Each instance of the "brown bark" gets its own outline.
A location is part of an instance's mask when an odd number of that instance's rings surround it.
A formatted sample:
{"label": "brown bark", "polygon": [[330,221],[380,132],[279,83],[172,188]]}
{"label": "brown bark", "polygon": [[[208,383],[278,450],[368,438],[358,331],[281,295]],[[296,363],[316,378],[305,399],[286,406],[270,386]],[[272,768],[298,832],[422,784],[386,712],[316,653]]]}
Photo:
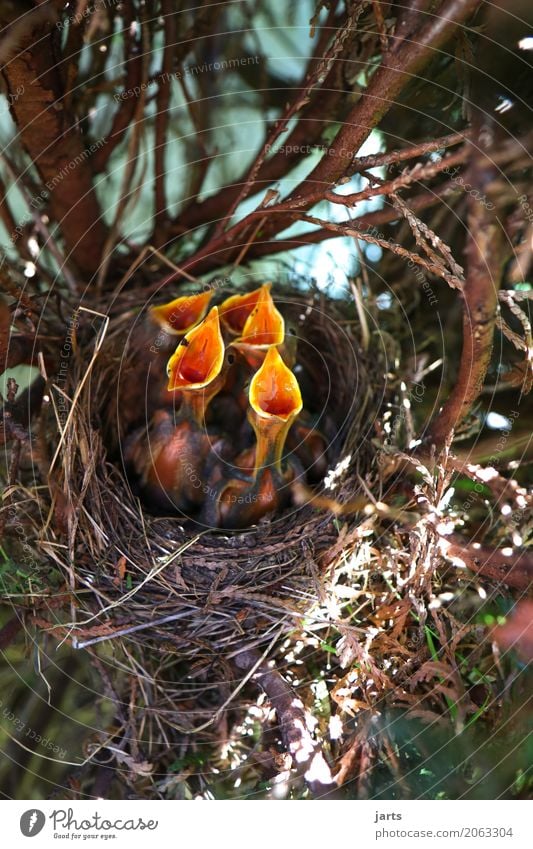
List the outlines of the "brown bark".
{"label": "brown bark", "polygon": [[495,549],[475,543],[463,541],[460,537],[454,535],[450,537],[441,537],[438,545],[445,556],[460,565],[479,575],[502,583],[508,586],[524,591],[531,589],[533,578],[533,559],[527,550],[510,547],[501,549]]}
{"label": "brown bark", "polygon": [[[19,132],[20,142],[37,168],[47,191],[50,217],[60,225],[68,252],[68,259],[74,262],[80,272],[90,275],[98,269],[101,247],[105,240],[106,229],[101,219],[101,212],[93,186],[90,159],[92,151],[86,146],[74,120],[64,109],[65,86],[60,71],[59,32],[52,20],[42,22],[42,15],[36,26],[25,31],[14,46],[11,57],[2,71],[10,99],[10,110]],[[39,198],[34,198],[36,211],[40,207]],[[7,23],[0,13],[0,27]]]}
{"label": "brown bark", "polygon": [[[300,774],[304,774],[309,788],[314,795],[319,796],[326,793],[331,794],[336,787],[335,780],[331,777],[331,773],[318,744],[313,740],[308,729],[308,723],[304,705],[281,674],[273,667],[264,662],[259,664],[252,678],[263,689],[275,710],[284,746],[292,758],[295,769]],[[240,652],[233,660],[238,669],[249,672],[254,668],[260,657],[259,653],[251,650]]]}
{"label": "brown bark", "polygon": [[[426,442],[435,445],[439,451],[453,438],[454,431],[468,413],[481,391],[491,356],[505,246],[505,234],[495,212],[489,209],[487,204],[469,195],[469,213],[467,219],[467,242],[466,246],[467,270],[463,293],[463,345],[457,380],[449,397],[432,424]],[[484,194],[496,174],[492,161],[476,153],[469,172],[469,182]]]}
{"label": "brown bark", "polygon": [[348,116],[326,155],[298,188],[291,197],[298,202],[309,196],[314,197],[318,186],[328,187],[349,171],[356,152],[389,109],[407,84],[416,77],[464,21],[469,18],[480,5],[480,0],[449,0],[421,27],[412,40],[401,43],[398,49],[391,49],[372,78],[367,89]]}
{"label": "brown bark", "polygon": [[[481,0],[448,0],[419,30],[411,40],[400,41],[384,56],[382,64],[372,77],[366,90],[345,120],[335,139],[314,170],[277,209],[268,209],[269,218],[258,234],[262,241],[270,240],[292,223],[294,211],[308,208],[321,199],[335,183],[356,170],[355,156],[363,143],[408,83],[415,78],[457,30],[481,5]],[[208,241],[186,264],[187,270],[195,269],[196,273],[233,261],[252,230],[254,212],[225,232]],[[266,210],[258,209],[254,215],[264,215]],[[265,177],[260,171],[256,176],[256,181]],[[176,274],[164,280],[168,282],[180,275]],[[247,256],[254,256],[253,244]],[[275,164],[275,157],[264,164]],[[237,234],[243,239],[237,244]]]}

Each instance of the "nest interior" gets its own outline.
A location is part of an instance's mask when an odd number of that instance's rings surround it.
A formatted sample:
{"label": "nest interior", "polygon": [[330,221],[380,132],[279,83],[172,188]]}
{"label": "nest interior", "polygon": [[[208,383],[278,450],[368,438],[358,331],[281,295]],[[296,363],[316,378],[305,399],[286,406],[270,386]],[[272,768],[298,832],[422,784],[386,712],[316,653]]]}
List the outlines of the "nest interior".
{"label": "nest interior", "polygon": [[[215,531],[173,516],[150,515],[132,489],[122,462],[122,446],[133,416],[125,423],[124,410],[128,402],[139,420],[146,417],[148,367],[152,350],[161,363],[167,353],[154,345],[154,332],[146,334],[145,311],[138,309],[139,295],[128,293],[114,303],[96,356],[94,314],[79,322],[76,351],[66,392],[74,401],[58,454],[56,491],[61,494],[56,509],[68,538],[68,555],[61,564],[72,590],[91,589],[78,595],[69,632],[79,647],[124,637],[135,644],[173,653],[205,666],[222,656],[230,658],[245,648],[266,646],[277,635],[293,630],[297,616],[302,615],[320,595],[320,577],[339,555],[339,530],[332,512],[316,509],[310,501],[294,506],[246,531],[230,532]],[[373,464],[372,421],[381,400],[376,375],[379,357],[370,357],[359,345],[359,327],[346,302],[327,302],[313,294],[306,296],[283,291],[283,309],[297,327],[303,364],[312,378],[302,392],[317,411],[326,410],[336,429],[329,447],[331,470],[343,460],[333,495],[341,503],[354,497]],[[57,526],[51,521],[41,542],[57,561]]]}

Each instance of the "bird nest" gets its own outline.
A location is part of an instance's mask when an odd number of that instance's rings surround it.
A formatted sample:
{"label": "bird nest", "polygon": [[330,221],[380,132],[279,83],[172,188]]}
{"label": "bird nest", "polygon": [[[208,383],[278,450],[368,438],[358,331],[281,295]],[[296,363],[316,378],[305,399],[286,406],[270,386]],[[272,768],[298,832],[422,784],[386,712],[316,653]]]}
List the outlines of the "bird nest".
{"label": "bird nest", "polygon": [[[151,347],[160,355],[145,327],[153,286],[141,295],[138,287],[124,291],[109,306],[91,300],[90,308],[63,302],[57,311],[47,311],[42,334],[53,346],[40,362],[59,364],[59,372],[49,376],[32,446],[32,462],[39,466],[41,483],[24,483],[27,538],[36,537],[35,562],[45,554],[45,570],[54,565],[62,578],[28,617],[37,628],[87,654],[100,672],[106,696],[116,705],[117,721],[129,729],[132,770],[143,781],[139,742],[158,769],[168,770],[170,753],[220,741],[220,721],[236,726],[248,707],[236,697],[252,678],[266,692],[278,718],[283,749],[308,769],[316,745],[306,729],[315,721],[282,678],[270,680],[266,659],[282,661],[304,622],[324,623],[328,582],[360,546],[362,518],[368,524],[374,496],[380,490],[375,421],[384,403],[389,369],[385,336],[361,327],[353,300],[328,300],[321,293],[278,286],[283,312],[297,330],[301,363],[310,380],[301,382],[303,404],[316,413],[328,412],[328,471],[323,480],[295,488],[290,506],[244,530],[212,529],[172,512],[153,511],[138,495],[124,462],[124,447],[131,432],[146,418],[146,362]],[[110,745],[117,731],[98,735],[89,746],[91,756]],[[307,782],[312,792],[321,792],[322,782]],[[125,718],[123,704],[130,702],[130,718]],[[133,386],[133,404],[126,402]],[[230,722],[227,710],[236,711]]]}
{"label": "bird nest", "polygon": [[[328,447],[329,470],[326,484],[300,488],[290,507],[246,530],[231,532],[211,529],[177,515],[152,515],[129,482],[122,457],[128,426],[122,418],[122,391],[144,354],[139,347],[139,331],[147,312],[139,306],[139,293],[122,295],[107,315],[82,311],[76,312],[76,334],[61,396],[70,399],[51,468],[54,519],[45,525],[40,544],[61,566],[72,592],[72,620],[59,628],[80,648],[125,637],[129,642],[208,666],[252,647],[261,649],[292,629],[320,595],[321,576],[336,563],[342,549],[336,515],[356,496],[373,465],[372,430],[383,382],[376,379],[377,356],[363,351],[353,305],[343,301],[327,301],[317,295],[304,296],[284,291],[283,308],[298,328],[304,364],[314,378],[301,393],[335,425]],[[58,398],[47,406],[50,429],[58,418]],[[137,377],[136,411],[143,411],[144,385]],[[331,508],[323,508],[322,492],[327,492]]]}

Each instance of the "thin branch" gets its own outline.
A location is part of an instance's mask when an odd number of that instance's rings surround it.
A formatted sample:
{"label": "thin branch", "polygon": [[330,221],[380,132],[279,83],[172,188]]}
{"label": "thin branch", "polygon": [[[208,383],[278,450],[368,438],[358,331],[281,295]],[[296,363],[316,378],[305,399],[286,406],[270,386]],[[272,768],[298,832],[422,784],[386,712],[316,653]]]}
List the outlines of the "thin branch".
{"label": "thin branch", "polygon": [[372,168],[387,166],[399,163],[403,161],[427,155],[434,152],[454,146],[464,141],[470,137],[467,129],[464,132],[454,133],[432,140],[389,152],[373,154],[362,157],[357,157],[354,161],[354,165],[353,174]]}
{"label": "thin branch", "polygon": [[122,141],[134,117],[141,90],[140,84],[142,79],[143,62],[142,49],[133,34],[132,28],[136,18],[133,3],[126,3],[124,8],[125,26],[123,31],[124,45],[124,65],[126,69],[126,75],[124,89],[122,96],[118,98],[120,105],[114,117],[112,128],[105,140],[105,144],[99,148],[93,159],[93,166],[95,173],[103,171],[111,155],[115,149]]}
{"label": "thin branch", "polygon": [[[8,93],[19,91],[19,97],[10,98],[10,111],[19,132],[18,138],[39,172],[49,194],[50,217],[57,221],[64,236],[69,252],[79,269],[89,275],[97,270],[100,257],[100,248],[105,239],[105,229],[93,184],[90,163],[90,149],[84,149],[74,117],[66,113],[63,100],[65,92],[59,66],[61,62],[52,23],[40,21],[36,28],[32,28],[18,41],[16,54],[2,70]],[[0,14],[0,25],[6,22]]]}
{"label": "thin branch", "polygon": [[[158,80],[158,88],[156,102],[154,167],[155,209],[154,235],[157,247],[165,241],[163,230],[167,221],[166,172],[166,157],[171,87],[170,83],[174,59],[173,52],[176,39],[176,24],[174,3],[170,0],[162,0],[161,6],[164,22],[164,36],[165,42],[163,51],[162,72]],[[161,230],[161,241],[156,238]]]}
{"label": "thin branch", "polygon": [[358,192],[341,196],[331,191],[325,191],[322,195],[325,199],[333,203],[342,205],[348,208],[353,208],[359,203],[367,199],[382,195],[390,195],[417,182],[430,179],[452,165],[456,165],[463,162],[468,157],[468,148],[462,148],[451,155],[436,162],[424,163],[419,162],[410,170],[405,171],[397,177],[387,182],[383,182],[379,185],[372,184]]}
{"label": "thin branch", "polygon": [[418,30],[413,39],[405,42],[395,51],[389,51],[372,77],[366,90],[344,122],[328,151],[315,168],[295,191],[291,197],[299,201],[315,194],[317,185],[330,186],[350,170],[355,154],[413,77],[419,74],[431,58],[443,47],[459,26],[479,8],[482,0],[450,0],[445,2],[436,14]]}
{"label": "thin branch", "polygon": [[[413,234],[416,243],[436,266],[443,267],[441,276],[445,279],[454,287],[459,283],[461,288],[464,284],[464,272],[462,267],[456,262],[448,245],[429,226],[419,219],[413,211],[409,208],[408,204],[397,195],[392,195],[391,199],[394,206],[406,220]],[[449,278],[448,268],[453,277]]]}
{"label": "thin branch", "polygon": [[[25,173],[20,170],[4,150],[3,156],[4,162],[24,199],[31,214],[34,229],[41,237],[43,246],[47,248],[59,267],[71,294],[78,295],[78,283],[74,271],[70,266],[56,240],[56,235],[52,236],[49,228],[45,222],[45,217],[34,207],[33,198],[24,181]],[[39,256],[34,262],[39,266]],[[41,266],[41,274],[46,273]]]}
{"label": "thin branch", "polygon": [[[17,309],[22,310],[25,314],[27,318],[33,316],[38,318],[41,314],[41,310],[24,290],[12,278],[12,274],[8,272],[5,268],[0,265],[0,289],[4,290],[15,299]],[[30,327],[35,330],[34,322],[30,318]]]}
{"label": "thin branch", "polygon": [[385,52],[388,50],[388,39],[385,21],[381,4],[382,0],[372,0],[372,4],[377,27],[379,34],[380,43],[382,51]]}
{"label": "thin branch", "polygon": [[[453,34],[457,28],[479,7],[481,0],[449,0],[420,30],[413,39],[406,42],[396,51],[390,51],[384,57],[381,65],[371,78],[368,87],[344,122],[335,139],[316,167],[285,201],[271,208],[272,215],[260,234],[265,239],[271,238],[287,227],[293,210],[308,207],[323,197],[325,191],[340,180],[353,172],[354,156],[370,133],[392,105],[407,83],[414,77]],[[250,226],[253,213],[224,233],[226,245],[219,236],[211,237],[192,259],[194,263],[201,263],[206,257],[223,254],[225,261],[231,261],[235,254],[234,246],[236,235],[241,239]]]}
{"label": "thin branch", "polygon": [[457,275],[447,270],[441,262],[436,262],[431,259],[426,259],[379,234],[370,233],[360,229],[359,219],[347,222],[332,222],[320,219],[300,212],[295,218],[321,227],[325,230],[329,230],[340,235],[353,237],[374,244],[391,251],[404,259],[409,260],[430,272],[444,278],[452,288],[462,289],[463,281]]}
{"label": "thin branch", "polygon": [[[264,206],[260,206],[236,223],[227,231],[212,239],[183,266],[188,269],[202,263],[204,259],[210,258],[211,263],[216,256],[216,265],[221,263],[220,252],[224,254],[224,259],[230,260],[235,254],[238,238],[246,238],[251,229],[255,226],[255,220],[258,215],[263,215]],[[348,231],[349,223],[337,224],[307,217],[302,213],[296,212],[297,207],[306,205],[302,198],[299,203],[290,199],[268,206],[269,222],[274,221],[274,229],[284,229],[289,224],[282,213],[289,213],[291,222],[297,220],[307,220],[341,235],[357,235]],[[459,286],[463,283],[452,275],[444,278],[453,286]],[[262,233],[263,238],[268,237],[272,229],[267,221]],[[426,268],[442,276],[442,268],[431,267],[426,264]],[[320,200],[325,194],[323,190],[317,192],[314,201]],[[406,251],[404,255],[412,258],[417,256]],[[280,218],[284,223],[282,227],[275,224]],[[165,279],[164,284],[171,282],[172,276]],[[358,228],[357,219],[351,223]],[[418,264],[425,263],[418,258]],[[376,239],[375,244],[382,244]],[[398,254],[403,250],[398,247]],[[370,237],[366,241],[373,241]]]}
{"label": "thin branch", "polygon": [[[250,250],[250,256],[255,258],[269,255],[307,245],[315,244],[344,234],[325,229],[317,229],[289,238],[282,238],[275,240],[256,243]],[[371,230],[397,220],[399,216],[397,209],[384,207],[383,209],[363,215],[352,221],[358,228]],[[452,193],[455,189],[451,183],[446,183],[437,190],[430,192],[425,192],[410,199],[409,204],[411,210],[421,211],[435,205],[445,196]]]}
{"label": "thin branch", "polygon": [[533,558],[528,551],[511,547],[502,549],[494,549],[471,542],[466,542],[456,535],[439,537],[439,547],[443,555],[458,565],[484,577],[501,582],[508,586],[524,591],[530,589],[533,581]]}
{"label": "thin branch", "polygon": [[[319,90],[310,92],[309,102],[301,110],[300,118],[280,149],[267,159],[263,159],[255,178],[253,191],[260,191],[283,176],[309,153],[310,148],[319,140],[329,119],[336,115],[339,102],[344,95],[344,86],[341,78],[342,62],[333,63]],[[247,184],[250,168],[244,175],[231,183],[225,185],[215,194],[200,202],[196,201],[185,209],[174,222],[174,232],[180,232],[227,216],[228,207],[235,206],[235,200],[240,195],[242,187]],[[322,30],[314,52],[311,58],[302,84],[295,97],[298,101],[308,79],[314,77],[316,68],[322,59],[334,27],[335,9],[332,8]],[[283,126],[283,119],[279,119],[275,126]]]}
{"label": "thin branch", "polygon": [[133,126],[129,137],[126,164],[122,179],[119,199],[112,224],[102,251],[102,261],[100,265],[97,281],[97,289],[101,292],[118,236],[123,215],[134,194],[132,183],[139,156],[139,151],[144,125],[143,119],[146,99],[146,81],[148,76],[149,46],[149,41],[146,21],[143,15],[141,21],[142,63],[143,67],[141,78],[143,82],[140,87],[141,92],[136,103]]}
{"label": "thin branch", "polygon": [[[467,260],[466,281],[463,290],[463,345],[457,380],[449,397],[430,427],[427,442],[435,445],[438,451],[450,443],[455,429],[465,417],[481,391],[491,356],[505,243],[503,229],[494,213],[483,203],[469,195],[468,199],[467,238],[466,252]],[[469,176],[471,184],[486,192],[495,174],[492,160],[475,153]]]}
{"label": "thin branch", "polygon": [[[243,245],[248,244],[248,240],[240,232],[253,225],[257,216],[264,216],[264,210],[260,208],[236,224],[234,228],[221,236],[215,245],[211,244],[210,251],[203,249],[183,263],[179,270],[158,283],[159,288],[179,279],[192,269],[198,275],[224,265],[232,260]],[[266,238],[252,245],[247,253],[249,259],[270,255],[311,244],[316,244],[327,239],[346,235],[345,233],[324,228],[286,238],[274,239]],[[397,209],[385,208],[359,217],[351,222],[352,226],[364,229],[376,228],[398,219],[399,215]],[[412,210],[420,210],[433,206],[447,195],[458,190],[450,181],[437,189],[414,197],[409,203]],[[298,219],[298,212],[290,213],[286,227]]]}
{"label": "thin branch", "polygon": [[272,665],[263,661],[257,666],[260,655],[256,650],[247,650],[235,655],[234,662],[239,670],[248,672],[256,667],[252,678],[265,692],[275,710],[284,746],[292,758],[294,766],[299,774],[303,774],[312,793],[317,796],[331,792],[336,785],[318,744],[313,740],[309,728],[313,723],[303,704],[284,678]]}
{"label": "thin branch", "polygon": [[[215,156],[209,154],[206,142],[207,138],[206,117],[205,112],[199,109],[190,91],[185,76],[181,74],[179,82],[195,132],[194,143],[200,157],[195,162],[188,189],[188,199],[185,203],[179,217],[180,221],[187,216],[189,210],[198,205],[197,197],[200,193],[207,175],[208,169]],[[174,232],[182,226],[173,221],[167,229]]]}
{"label": "thin branch", "polygon": [[356,27],[357,22],[363,10],[365,3],[359,2],[335,35],[332,44],[314,70],[309,76],[305,84],[294,99],[288,105],[283,115],[274,125],[249,171],[246,180],[235,197],[232,201],[226,214],[216,226],[213,236],[214,240],[223,232],[225,225],[232,217],[239,204],[247,197],[255,184],[261,168],[269,152],[280,137],[286,130],[289,123],[309,101],[310,94],[320,84],[330,71],[335,61],[341,53],[352,29]]}

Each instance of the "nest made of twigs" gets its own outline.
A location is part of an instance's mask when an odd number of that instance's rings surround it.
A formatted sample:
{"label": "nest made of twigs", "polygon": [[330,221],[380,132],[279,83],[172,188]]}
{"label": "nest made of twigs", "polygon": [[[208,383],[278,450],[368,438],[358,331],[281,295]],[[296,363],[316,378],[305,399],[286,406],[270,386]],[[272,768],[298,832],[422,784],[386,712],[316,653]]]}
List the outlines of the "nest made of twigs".
{"label": "nest made of twigs", "polygon": [[[61,566],[77,599],[68,632],[79,647],[124,636],[137,643],[194,660],[236,655],[241,649],[267,645],[274,635],[294,629],[296,616],[304,614],[320,594],[319,577],[340,555],[338,526],[332,512],[314,508],[312,502],[292,506],[276,517],[240,533],[215,531],[182,521],[180,517],[150,515],[130,486],[121,461],[121,446],[125,435],[120,413],[121,382],[149,346],[150,338],[139,348],[137,331],[144,321],[142,299],[137,291],[118,298],[108,316],[78,313],[75,352],[70,362],[65,393],[72,401],[54,461],[55,514],[68,539],[67,548],[58,548],[58,521],[47,523],[41,544]],[[310,390],[315,404],[326,409],[335,423],[336,435],[330,446],[330,469],[340,466],[335,488],[330,494],[340,503],[354,498],[373,462],[372,427],[383,385],[377,353],[362,352],[359,326],[346,302],[283,292],[284,309],[298,326],[305,358],[318,360],[321,380],[314,380]],[[139,384],[139,410],[143,401],[142,380]],[[52,407],[48,424],[53,427]]]}

